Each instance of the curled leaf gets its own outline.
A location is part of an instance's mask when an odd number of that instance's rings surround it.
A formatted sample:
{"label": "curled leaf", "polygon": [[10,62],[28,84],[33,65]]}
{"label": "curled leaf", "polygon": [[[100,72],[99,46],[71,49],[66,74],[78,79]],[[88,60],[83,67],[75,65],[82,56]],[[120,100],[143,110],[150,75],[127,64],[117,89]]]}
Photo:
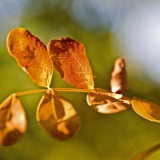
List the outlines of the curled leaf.
{"label": "curled leaf", "polygon": [[94,80],[92,70],[89,64],[89,62],[86,55],[85,48],[83,44],[76,41],[70,38],[62,38],[58,40],[51,40],[48,44],[48,49],[50,53],[54,66],[60,74],[63,80],[72,85],[78,88],[83,89],[93,89],[94,87]]}
{"label": "curled leaf", "polygon": [[111,91],[114,92],[125,90],[127,90],[125,91],[129,90],[127,78],[126,74],[125,65],[125,60],[122,58],[120,58],[116,60],[113,68],[111,74],[111,79],[110,83],[111,87]]}
{"label": "curled leaf", "polygon": [[79,116],[78,116],[76,111],[70,102],[69,102],[61,95],[57,92],[53,90],[48,90],[44,96],[42,98],[38,106],[36,114],[37,120],[43,129],[52,136],[59,140],[66,140],[71,138],[79,132],[80,126],[81,125]]}
{"label": "curled leaf", "polygon": [[7,146],[12,145],[18,141],[22,134],[26,131],[27,123],[25,112],[21,103],[19,99],[13,94],[14,95],[10,95],[5,101],[4,100],[0,106],[0,146]]}
{"label": "curled leaf", "polygon": [[9,33],[7,39],[7,46],[9,54],[15,58],[18,64],[29,76],[37,85],[44,87],[48,87],[50,84],[52,76],[53,70],[53,65],[49,54],[46,47],[38,38],[34,36],[27,30],[23,28],[16,28]]}
{"label": "curled leaf", "polygon": [[160,106],[157,105],[151,102],[138,98],[134,97],[133,99],[132,97],[131,103],[133,108],[135,112],[144,118],[149,120],[152,121],[160,123]]}
{"label": "curled leaf", "polygon": [[124,97],[122,94],[118,94],[110,92],[106,90],[98,88],[94,88],[96,89],[90,90],[92,91],[88,93],[87,97],[87,101],[88,105],[92,106],[97,112],[105,114],[110,114],[115,113],[126,110],[130,108],[130,104],[129,99],[128,97]]}

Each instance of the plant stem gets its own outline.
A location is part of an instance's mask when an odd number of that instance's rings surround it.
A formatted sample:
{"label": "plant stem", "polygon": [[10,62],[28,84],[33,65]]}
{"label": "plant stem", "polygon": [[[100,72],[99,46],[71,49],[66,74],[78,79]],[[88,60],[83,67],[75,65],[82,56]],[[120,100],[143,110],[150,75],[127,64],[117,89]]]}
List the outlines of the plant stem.
{"label": "plant stem", "polygon": [[[87,93],[91,91],[90,89],[84,89],[70,88],[50,88],[56,90],[57,91],[72,92],[87,92]],[[20,92],[15,93],[17,97],[18,96],[21,96],[29,94],[33,94],[38,93],[45,92],[49,89],[41,89],[37,90],[33,90]]]}
{"label": "plant stem", "polygon": [[159,149],[160,149],[160,142],[155,145],[144,151],[143,151],[131,159],[134,160],[143,160],[152,154]]}

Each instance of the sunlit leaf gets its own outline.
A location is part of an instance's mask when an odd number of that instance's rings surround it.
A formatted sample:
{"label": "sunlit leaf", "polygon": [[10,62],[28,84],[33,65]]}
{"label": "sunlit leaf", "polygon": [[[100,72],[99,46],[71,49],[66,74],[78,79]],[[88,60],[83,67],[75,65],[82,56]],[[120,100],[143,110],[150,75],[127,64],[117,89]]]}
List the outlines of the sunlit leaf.
{"label": "sunlit leaf", "polygon": [[85,48],[83,44],[76,41],[70,38],[62,38],[59,40],[51,40],[48,44],[48,48],[51,55],[51,58],[53,62],[54,66],[60,74],[64,81],[78,88],[85,89],[93,89],[94,87],[94,81],[93,74],[86,55]]}
{"label": "sunlit leaf", "polygon": [[87,97],[87,101],[88,105],[92,106],[97,112],[105,114],[109,114],[116,113],[121,111],[126,110],[130,108],[130,104],[129,99],[128,97],[125,97],[121,94],[112,93],[106,90],[98,88],[94,88],[96,89],[90,90],[92,91],[88,93]]}
{"label": "sunlit leaf", "polygon": [[112,93],[112,92],[99,88],[93,88],[95,89],[91,90],[92,91],[88,93],[87,98],[87,103],[90,105],[97,105],[106,103],[111,102],[112,102],[114,97],[114,99],[118,99],[122,98],[123,95],[121,94]]}
{"label": "sunlit leaf", "polygon": [[152,121],[160,123],[160,106],[157,105],[151,102],[138,98],[134,97],[131,101],[132,106],[135,112],[144,118],[149,120]]}
{"label": "sunlit leaf", "polygon": [[38,106],[36,115],[37,119],[37,120],[40,124],[42,128],[52,136],[59,140],[66,140],[71,138],[79,132],[80,126],[81,125],[79,116],[78,116],[76,111],[70,102],[69,102],[61,95],[57,92],[53,90],[48,90],[47,92],[42,98]]}
{"label": "sunlit leaf", "polygon": [[127,78],[126,74],[125,65],[125,60],[122,58],[120,58],[116,60],[111,74],[111,79],[110,83],[111,87],[111,91],[114,92],[125,90],[127,90],[125,91],[129,90]]}
{"label": "sunlit leaf", "polygon": [[17,142],[23,133],[26,131],[27,123],[25,112],[21,103],[19,99],[13,94],[14,95],[10,95],[5,101],[4,100],[0,106],[0,146],[8,146],[13,144]]}
{"label": "sunlit leaf", "polygon": [[112,114],[117,113],[121,111],[124,111],[130,108],[130,105],[123,102],[114,102],[113,100],[113,102],[101,104],[101,105],[92,106],[97,112],[105,114]]}
{"label": "sunlit leaf", "polygon": [[53,65],[49,54],[46,47],[38,38],[34,36],[27,30],[23,28],[16,28],[9,33],[7,39],[7,45],[8,51],[16,60],[18,64],[29,76],[37,85],[44,87],[48,87],[50,84],[52,76],[53,69]]}

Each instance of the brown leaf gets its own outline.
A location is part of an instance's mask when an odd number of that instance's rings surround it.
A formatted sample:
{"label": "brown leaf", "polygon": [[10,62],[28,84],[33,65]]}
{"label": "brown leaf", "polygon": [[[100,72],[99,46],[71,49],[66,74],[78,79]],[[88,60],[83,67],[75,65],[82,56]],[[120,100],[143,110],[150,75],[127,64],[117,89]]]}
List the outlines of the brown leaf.
{"label": "brown leaf", "polygon": [[14,94],[12,95],[11,95],[4,101],[3,102],[0,106],[0,146],[7,146],[12,145],[18,141],[22,134],[26,131],[27,123],[25,112],[21,103],[19,99]]}
{"label": "brown leaf", "polygon": [[83,44],[76,41],[70,38],[62,38],[59,40],[51,40],[48,44],[48,48],[51,55],[51,58],[53,62],[54,66],[60,74],[64,81],[65,81],[71,85],[81,89],[93,89],[94,87],[94,81],[93,74],[86,55],[85,48]]}
{"label": "brown leaf", "polygon": [[113,102],[101,104],[101,105],[92,106],[97,112],[105,114],[112,114],[117,113],[121,111],[124,111],[130,108],[130,105],[123,102],[114,102],[113,100]]}
{"label": "brown leaf", "polygon": [[118,102],[118,99],[122,98],[122,94],[118,94],[110,92],[106,90],[99,88],[95,88],[89,92],[87,96],[87,103],[92,106],[93,105],[97,105],[111,102],[115,101],[116,98]]}
{"label": "brown leaf", "polygon": [[132,97],[131,103],[133,108],[135,112],[144,118],[149,120],[152,121],[160,123],[160,106],[157,105],[151,102],[138,98],[134,97],[133,99]]}
{"label": "brown leaf", "polygon": [[127,91],[129,90],[127,78],[126,74],[125,65],[125,60],[122,58],[120,58],[116,60],[111,74],[111,79],[110,83],[111,87],[111,91],[114,92],[125,90]]}
{"label": "brown leaf", "polygon": [[7,46],[9,54],[15,58],[18,64],[29,76],[37,85],[44,87],[48,87],[50,84],[52,76],[53,70],[53,65],[49,54],[46,47],[38,38],[34,36],[27,30],[23,28],[16,28],[9,33],[7,39]]}
{"label": "brown leaf", "polygon": [[97,112],[105,114],[109,114],[116,113],[121,111],[126,110],[130,108],[130,103],[128,97],[124,97],[122,94],[118,94],[110,92],[106,90],[98,88],[96,88],[89,92],[87,96],[87,101],[88,105],[92,106]]}
{"label": "brown leaf", "polygon": [[71,103],[67,101],[64,97],[57,92],[53,90],[48,90],[47,92],[42,98],[38,106],[36,116],[38,121],[43,129],[52,136],[59,140],[66,140],[71,138],[78,133],[81,123],[80,124],[80,119]]}

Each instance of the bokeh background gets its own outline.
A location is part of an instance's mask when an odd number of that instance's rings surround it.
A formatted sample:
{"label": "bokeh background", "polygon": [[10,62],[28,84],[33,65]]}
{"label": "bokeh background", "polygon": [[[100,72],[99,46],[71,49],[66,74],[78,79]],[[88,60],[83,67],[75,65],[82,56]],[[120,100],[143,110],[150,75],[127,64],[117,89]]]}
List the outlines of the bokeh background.
{"label": "bokeh background", "polygon": [[[52,39],[56,39],[67,36],[85,44],[87,55],[95,76],[95,87],[110,90],[110,72],[115,60],[120,57],[126,58],[128,80],[130,87],[130,92],[126,94],[131,97],[136,96],[151,101],[160,105],[160,10],[160,0],[146,0],[144,1],[134,0],[65,0],[1,0],[0,2],[0,89],[0,102],[2,102],[6,97],[12,93],[26,90],[39,89],[39,87],[31,81],[27,75],[17,65],[16,61],[8,54],[6,46],[6,38],[8,33],[14,28],[19,27],[23,27],[27,29],[33,34],[38,37],[46,44]],[[81,118],[82,124],[80,132],[72,139],[68,141],[62,142],[57,141],[46,134],[40,127],[36,121],[36,108],[43,93],[28,95],[20,97],[27,114],[28,124],[27,132],[23,136],[19,142],[12,146],[0,148],[0,160],[61,160],[128,160],[138,153],[160,141],[160,124],[148,121],[139,116],[132,110],[110,115],[99,114],[86,104],[86,93],[65,93],[61,93],[74,105]],[[54,71],[51,87],[72,87],[62,81],[58,73]],[[146,159],[148,160],[157,160],[160,156],[160,151],[158,151]]]}

